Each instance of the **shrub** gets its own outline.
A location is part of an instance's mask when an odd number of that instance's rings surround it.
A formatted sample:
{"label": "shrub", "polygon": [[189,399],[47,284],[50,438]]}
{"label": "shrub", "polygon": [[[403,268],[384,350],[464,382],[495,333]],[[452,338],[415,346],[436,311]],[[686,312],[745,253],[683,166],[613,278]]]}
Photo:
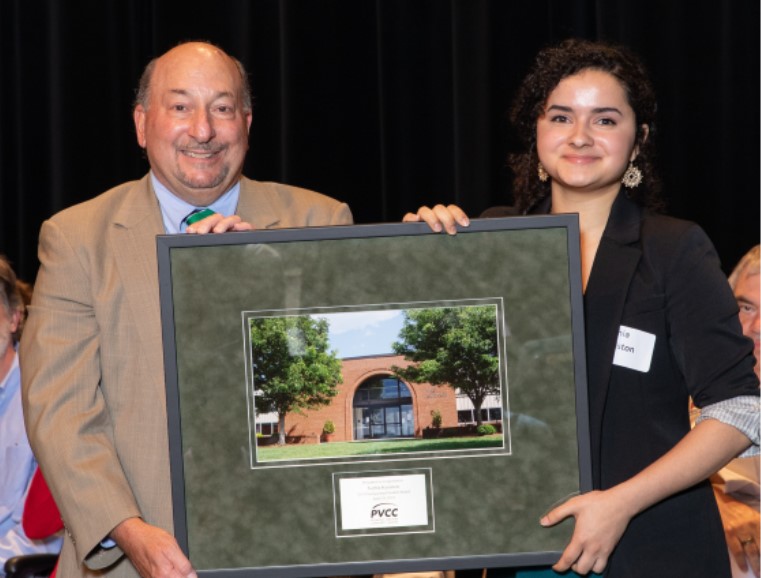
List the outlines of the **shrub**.
{"label": "shrub", "polygon": [[334,423],[330,420],[326,421],[323,427],[323,433],[328,434],[333,434],[335,431],[335,427]]}
{"label": "shrub", "polygon": [[477,432],[479,436],[491,435],[497,433],[496,429],[493,425],[489,424],[483,424],[477,427]]}
{"label": "shrub", "polygon": [[442,418],[441,414],[439,410],[431,410],[432,421],[431,423],[433,428],[440,428],[442,424]]}

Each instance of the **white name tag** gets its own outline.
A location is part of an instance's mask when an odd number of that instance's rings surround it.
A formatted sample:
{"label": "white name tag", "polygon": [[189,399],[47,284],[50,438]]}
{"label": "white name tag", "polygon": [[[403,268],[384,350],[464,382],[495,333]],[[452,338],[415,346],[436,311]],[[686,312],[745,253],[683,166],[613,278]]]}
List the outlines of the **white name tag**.
{"label": "white name tag", "polygon": [[653,334],[621,325],[620,327],[613,362],[614,365],[624,367],[642,372],[648,372],[650,368],[656,336]]}

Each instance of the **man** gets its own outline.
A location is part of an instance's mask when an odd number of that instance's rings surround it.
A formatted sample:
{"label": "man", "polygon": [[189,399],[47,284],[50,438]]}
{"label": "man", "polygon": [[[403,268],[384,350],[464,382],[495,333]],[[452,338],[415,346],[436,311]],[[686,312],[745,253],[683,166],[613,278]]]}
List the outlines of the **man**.
{"label": "man", "polygon": [[4,563],[11,557],[27,554],[57,552],[60,547],[60,537],[53,537],[47,540],[32,540],[25,533],[22,526],[22,516],[25,499],[36,465],[24,428],[21,400],[21,383],[16,345],[23,324],[25,308],[23,298],[19,290],[21,286],[7,260],[0,256],[0,576],[4,574]]}
{"label": "man", "polygon": [[760,279],[761,271],[761,245],[757,245],[746,253],[738,263],[728,279],[729,283],[732,288],[739,307],[739,318],[745,335],[754,340],[754,353],[756,360],[755,371],[759,376],[761,360],[760,351],[761,313],[759,309],[761,300],[761,283]]}
{"label": "man", "polygon": [[[761,561],[759,554],[761,516],[759,512],[759,456],[735,459],[711,478],[723,523],[729,551],[733,578],[761,578]],[[754,341],[754,352],[756,360],[755,371],[759,376],[759,349],[761,326],[761,314],[759,310],[761,299],[761,246],[755,245],[739,262],[729,277],[729,283],[733,290],[739,309],[739,318],[744,334]]]}
{"label": "man", "polygon": [[194,576],[194,571],[173,538],[167,432],[155,235],[185,231],[184,217],[193,210],[209,208],[215,213],[186,227],[189,233],[351,223],[351,213],[346,205],[319,194],[274,183],[258,183],[241,176],[252,115],[247,77],[240,63],[209,43],[180,44],[146,66],[133,114],[139,146],[145,148],[152,171],[140,181],[123,184],[83,204],[64,210],[42,225],[39,250],[41,265],[22,347],[24,404],[29,437],[67,526],[58,575],[115,577]]}

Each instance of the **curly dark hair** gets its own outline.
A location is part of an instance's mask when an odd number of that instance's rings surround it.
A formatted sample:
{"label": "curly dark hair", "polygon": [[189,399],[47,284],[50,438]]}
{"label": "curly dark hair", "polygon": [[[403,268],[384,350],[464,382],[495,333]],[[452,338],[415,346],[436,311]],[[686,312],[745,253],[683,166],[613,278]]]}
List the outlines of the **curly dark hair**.
{"label": "curly dark hair", "polygon": [[[638,58],[626,48],[606,43],[577,39],[568,39],[558,44],[545,48],[538,53],[531,69],[519,88],[510,111],[510,120],[520,143],[522,152],[511,154],[508,159],[508,163],[514,174],[514,197],[518,208],[523,212],[550,194],[550,182],[540,182],[537,176],[538,157],[536,151],[536,122],[543,113],[545,104],[550,94],[563,79],[589,69],[604,71],[618,79],[625,91],[629,103],[635,114],[637,128],[636,145],[640,148],[636,164],[643,174],[643,181],[640,186],[628,191],[629,196],[638,203],[652,209],[661,209],[663,204],[660,198],[660,180],[654,168],[654,147],[656,100],[652,85],[644,66]],[[642,125],[648,125],[647,139]]]}

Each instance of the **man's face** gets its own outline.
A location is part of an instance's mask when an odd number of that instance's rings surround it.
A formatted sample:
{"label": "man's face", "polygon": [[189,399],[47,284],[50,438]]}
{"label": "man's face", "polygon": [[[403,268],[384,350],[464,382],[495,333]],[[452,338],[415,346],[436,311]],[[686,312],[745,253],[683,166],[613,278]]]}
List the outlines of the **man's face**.
{"label": "man's face", "polygon": [[742,327],[744,335],[754,340],[754,354],[756,358],[756,373],[759,374],[759,366],[761,358],[759,355],[760,333],[759,301],[761,300],[760,293],[760,283],[761,277],[759,274],[751,275],[741,275],[735,286],[734,292],[739,308],[739,317]]}
{"label": "man's face", "polygon": [[171,50],[159,59],[152,74],[147,109],[140,105],[135,108],[134,117],[139,145],[146,149],[151,168],[158,180],[177,196],[189,203],[198,206],[209,205],[226,191],[239,179],[248,146],[248,133],[252,116],[250,111],[244,110],[241,78],[235,63],[217,48],[201,43],[189,43]]}

